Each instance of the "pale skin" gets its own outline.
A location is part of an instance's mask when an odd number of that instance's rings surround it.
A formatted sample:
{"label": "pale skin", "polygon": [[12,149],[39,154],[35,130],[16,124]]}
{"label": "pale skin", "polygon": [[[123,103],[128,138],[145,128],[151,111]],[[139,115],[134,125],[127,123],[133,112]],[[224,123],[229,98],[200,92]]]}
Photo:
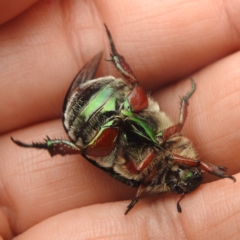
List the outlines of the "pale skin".
{"label": "pale skin", "polygon": [[[31,0],[11,1],[12,6],[7,6],[5,1],[0,0],[0,88],[0,133],[0,239],[78,239],[232,239],[239,239],[240,219],[240,120],[240,48],[239,1],[179,1],[175,3],[171,1],[98,1],[35,1]],[[176,204],[180,196],[173,194],[144,196],[126,217],[123,212],[137,191],[133,188],[129,188],[113,179],[100,170],[90,164],[79,155],[51,158],[47,152],[42,150],[20,148],[12,143],[11,136],[24,142],[40,141],[47,136],[68,139],[63,129],[60,116],[63,99],[71,81],[80,68],[100,50],[105,50],[104,59],[108,58],[110,51],[108,40],[102,22],[107,24],[113,36],[119,52],[124,56],[142,85],[150,91],[163,110],[176,122],[179,110],[179,96],[183,96],[191,87],[189,76],[193,77],[197,85],[196,93],[190,98],[189,113],[182,133],[191,139],[199,154],[201,160],[228,167],[228,174],[233,174],[238,182],[234,183],[229,179],[219,179],[207,176],[205,183],[192,193],[186,196],[181,203],[183,213],[177,213]],[[110,63],[102,61],[97,75],[118,75],[117,71]]]}

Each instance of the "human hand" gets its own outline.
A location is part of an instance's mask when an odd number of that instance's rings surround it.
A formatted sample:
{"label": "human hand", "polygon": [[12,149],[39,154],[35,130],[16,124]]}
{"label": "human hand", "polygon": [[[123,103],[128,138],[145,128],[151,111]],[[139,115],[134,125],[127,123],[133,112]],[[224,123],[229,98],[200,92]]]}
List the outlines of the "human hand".
{"label": "human hand", "polygon": [[[215,3],[186,1],[177,3],[158,1],[154,2],[144,1],[40,1],[17,17],[9,10],[0,5],[1,16],[11,20],[0,26],[0,72],[1,76],[0,87],[1,130],[0,145],[1,151],[0,168],[0,233],[3,239],[11,239],[14,235],[18,239],[115,239],[220,239],[239,238],[240,180],[239,142],[240,138],[240,82],[238,26],[239,2],[219,6]],[[62,103],[67,89],[78,70],[100,50],[105,50],[105,58],[109,56],[110,49],[103,22],[107,24],[112,34],[119,52],[123,55],[144,87],[151,91],[163,110],[176,122],[179,110],[179,96],[183,96],[190,88],[189,76],[193,77],[198,87],[190,100],[189,113],[182,133],[192,140],[199,154],[200,159],[217,165],[223,165],[229,168],[228,174],[235,174],[237,181],[234,185],[230,179],[219,180],[215,178],[213,182],[204,184],[191,194],[187,195],[181,203],[183,213],[179,214],[175,208],[179,195],[169,194],[143,197],[130,213],[125,217],[124,212],[131,199],[135,194],[135,190],[127,187],[111,178],[79,156],[56,156],[52,158],[44,151],[20,148],[11,142],[10,135],[24,142],[41,141],[46,136],[67,138],[60,119]],[[102,61],[98,75],[118,74],[116,70],[110,63]],[[17,12],[23,11],[24,7],[16,5]],[[29,4],[26,0],[20,4]]]}

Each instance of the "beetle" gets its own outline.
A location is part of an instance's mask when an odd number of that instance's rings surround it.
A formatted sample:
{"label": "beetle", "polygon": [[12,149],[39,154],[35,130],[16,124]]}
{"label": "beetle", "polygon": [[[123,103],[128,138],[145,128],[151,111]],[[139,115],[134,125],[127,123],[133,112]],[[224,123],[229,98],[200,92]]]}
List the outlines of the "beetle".
{"label": "beetle", "polygon": [[69,140],[45,138],[45,142],[28,144],[11,138],[14,143],[21,147],[45,149],[53,156],[59,154],[63,156],[67,154],[82,154],[88,161],[119,181],[129,186],[138,188],[137,194],[126,208],[125,215],[131,210],[138,201],[143,192],[155,193],[172,192],[182,195],[176,204],[178,212],[182,211],[180,204],[181,199],[187,194],[198,188],[202,182],[205,173],[209,173],[220,178],[229,178],[236,182],[234,177],[225,173],[227,169],[222,166],[216,166],[210,163],[199,160],[190,140],[181,134],[187,115],[187,110],[189,99],[197,88],[193,79],[191,90],[181,98],[179,118],[177,124],[173,124],[155,101],[147,95],[140,83],[134,75],[129,65],[117,51],[111,33],[105,24],[106,32],[109,40],[111,49],[110,60],[126,80],[109,76],[94,78],[102,57],[102,52],[95,55],[79,72],[74,79],[67,92],[63,103],[62,118],[64,128],[69,137]]}

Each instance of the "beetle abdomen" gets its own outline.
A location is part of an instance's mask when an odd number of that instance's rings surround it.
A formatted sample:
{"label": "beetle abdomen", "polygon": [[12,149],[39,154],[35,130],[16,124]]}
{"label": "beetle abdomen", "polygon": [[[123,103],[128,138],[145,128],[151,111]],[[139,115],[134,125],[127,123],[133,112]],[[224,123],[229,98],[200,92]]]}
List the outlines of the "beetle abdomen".
{"label": "beetle abdomen", "polygon": [[122,79],[117,79],[113,77],[109,76],[109,77],[100,78],[93,80],[91,80],[81,85],[76,89],[72,93],[66,107],[66,111],[64,113],[64,119],[63,123],[66,130],[71,140],[79,146],[83,147],[90,143],[100,129],[109,118],[113,118],[119,114],[121,106],[126,96],[130,91],[130,89]]}

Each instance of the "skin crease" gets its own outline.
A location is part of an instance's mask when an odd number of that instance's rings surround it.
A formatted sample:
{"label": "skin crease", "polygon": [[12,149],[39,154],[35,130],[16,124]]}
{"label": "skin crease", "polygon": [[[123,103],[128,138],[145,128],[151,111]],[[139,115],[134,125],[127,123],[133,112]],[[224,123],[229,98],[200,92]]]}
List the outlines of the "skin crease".
{"label": "skin crease", "polygon": [[[14,5],[14,9],[0,7],[5,16],[0,27],[0,123],[0,153],[0,239],[100,239],[240,239],[240,163],[239,159],[240,123],[240,43],[239,38],[240,28],[239,15],[240,1],[181,1],[109,1],[50,1],[40,1],[28,8],[34,1],[21,0],[21,6]],[[46,136],[67,138],[62,126],[60,116],[63,99],[70,83],[79,69],[100,50],[105,50],[105,60],[109,55],[109,45],[103,25],[103,21],[108,25],[120,54],[124,55],[142,85],[150,91],[166,113],[177,121],[179,106],[179,96],[183,96],[190,88],[190,82],[187,78],[191,75],[196,81],[197,89],[190,101],[188,117],[183,132],[194,143],[201,159],[217,165],[223,165],[229,168],[228,172],[237,178],[236,184],[228,179],[219,180],[215,178],[184,198],[181,204],[183,211],[180,215],[176,209],[176,203],[180,196],[173,194],[144,196],[126,217],[123,213],[137,190],[127,187],[111,178],[79,156],[56,156],[52,159],[46,151],[20,148],[11,142],[10,135],[24,142],[41,141]],[[97,76],[111,75],[119,76],[116,70],[110,63],[102,61]],[[0,1],[0,6],[4,6],[4,1]],[[15,15],[24,10],[21,15]]]}

